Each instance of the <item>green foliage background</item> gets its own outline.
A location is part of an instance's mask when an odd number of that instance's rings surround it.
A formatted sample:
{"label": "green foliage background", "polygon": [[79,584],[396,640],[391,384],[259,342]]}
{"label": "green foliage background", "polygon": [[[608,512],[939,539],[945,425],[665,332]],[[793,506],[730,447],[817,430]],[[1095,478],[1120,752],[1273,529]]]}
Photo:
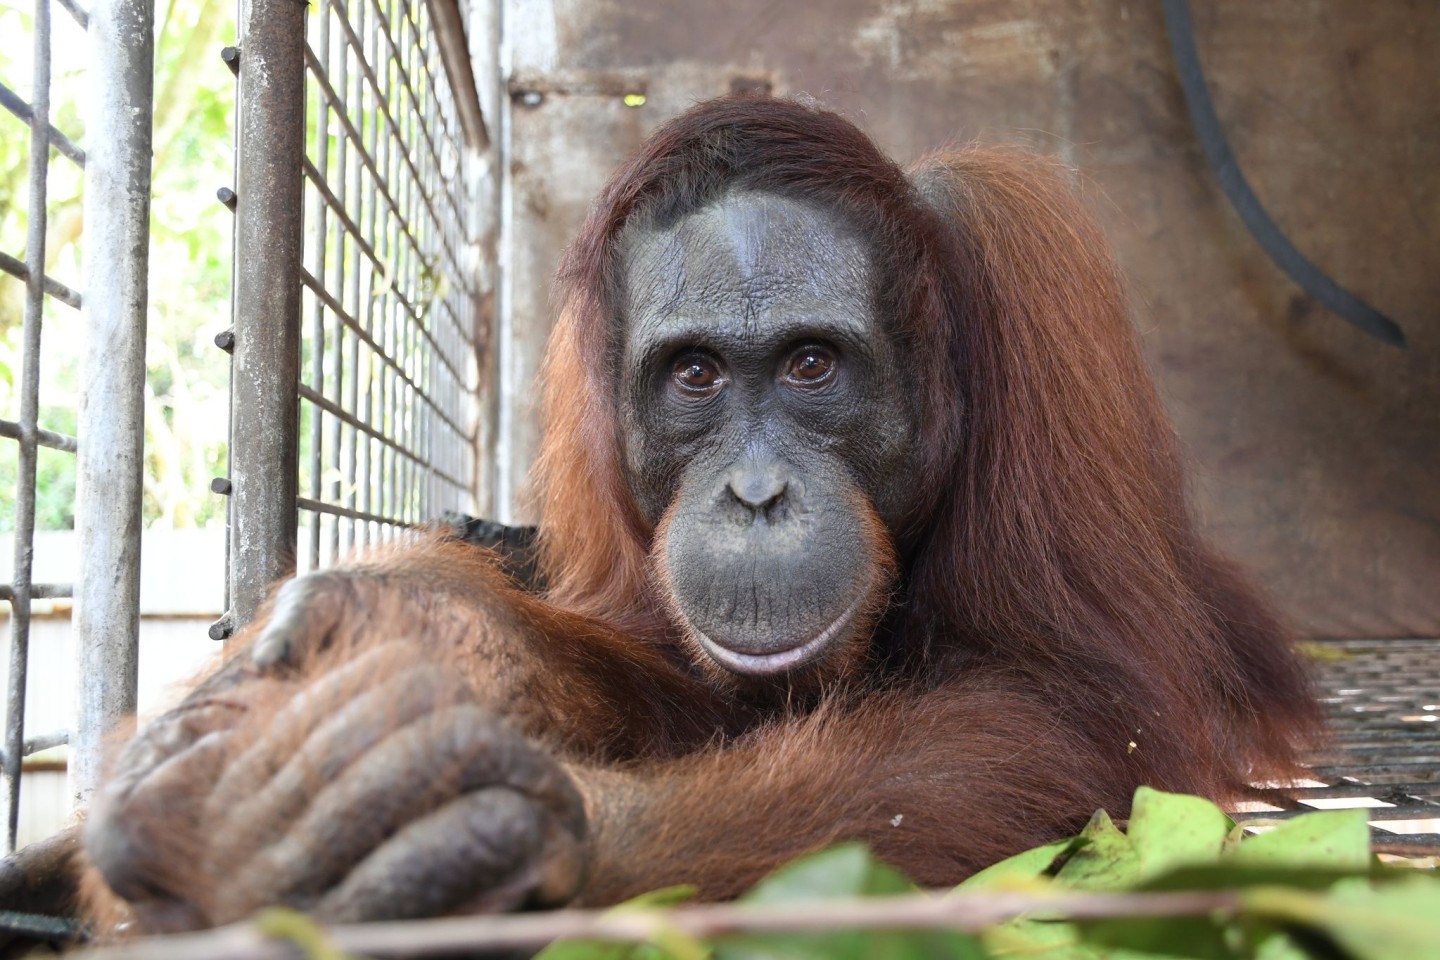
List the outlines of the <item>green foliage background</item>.
{"label": "green foliage background", "polygon": [[[234,4],[228,0],[159,0],[156,27],[155,113],[147,357],[145,518],[147,525],[183,528],[224,521],[224,500],[208,492],[208,478],[223,474],[226,454],[228,363],[211,338],[229,325],[231,215],[215,198],[215,190],[232,180],[233,77],[218,57],[220,46],[234,36]],[[40,426],[73,435],[78,400],[82,328],[78,312],[46,298],[42,349]],[[91,297],[105,293],[83,289],[83,172],[53,149],[49,162],[47,273]],[[53,6],[51,123],[83,148],[88,145],[84,129],[86,34],[61,7]],[[28,222],[28,128],[7,111],[0,111],[0,249],[24,260]],[[0,418],[19,419],[24,284],[0,273]],[[0,80],[27,101],[31,100],[33,10],[30,0],[0,0]],[[74,458],[42,448],[38,464],[37,529],[68,529],[73,526]],[[14,530],[17,453],[15,443],[0,443],[0,531]]]}

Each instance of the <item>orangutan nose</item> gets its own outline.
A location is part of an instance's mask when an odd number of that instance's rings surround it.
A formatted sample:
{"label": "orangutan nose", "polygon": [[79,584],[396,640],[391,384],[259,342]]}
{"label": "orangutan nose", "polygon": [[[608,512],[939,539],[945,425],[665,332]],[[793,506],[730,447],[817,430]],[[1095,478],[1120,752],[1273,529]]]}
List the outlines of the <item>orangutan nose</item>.
{"label": "orangutan nose", "polygon": [[757,463],[753,461],[736,465],[728,472],[727,489],[736,501],[748,509],[757,517],[768,517],[774,509],[782,503],[789,485],[790,477],[788,469],[777,463]]}

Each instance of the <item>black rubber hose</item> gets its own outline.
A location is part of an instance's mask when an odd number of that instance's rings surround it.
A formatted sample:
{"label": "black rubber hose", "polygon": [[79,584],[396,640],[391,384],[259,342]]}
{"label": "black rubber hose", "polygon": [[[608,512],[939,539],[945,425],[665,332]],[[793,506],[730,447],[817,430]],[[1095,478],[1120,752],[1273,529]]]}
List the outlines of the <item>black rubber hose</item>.
{"label": "black rubber hose", "polygon": [[1187,0],[1162,0],[1166,27],[1191,120],[1208,161],[1231,205],[1269,257],[1314,299],[1361,330],[1383,342],[1404,349],[1407,343],[1403,332],[1394,321],[1343,288],[1307,258],[1290,241],[1270,217],[1245,178],[1229,146],[1213,106],[1197,52]]}

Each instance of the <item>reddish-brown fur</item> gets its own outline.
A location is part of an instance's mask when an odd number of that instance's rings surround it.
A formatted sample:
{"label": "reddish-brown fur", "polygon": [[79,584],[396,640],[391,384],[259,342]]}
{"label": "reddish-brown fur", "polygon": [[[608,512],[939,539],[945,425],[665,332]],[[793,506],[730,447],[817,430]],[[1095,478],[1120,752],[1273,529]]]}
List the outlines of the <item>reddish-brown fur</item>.
{"label": "reddish-brown fur", "polygon": [[[553,602],[663,644],[671,631],[645,561],[651,532],[638,520],[616,466],[613,383],[607,378],[617,238],[631,216],[678,205],[727,173],[750,189],[775,189],[839,209],[871,235],[889,278],[894,334],[936,362],[915,381],[927,394],[927,484],[935,505],[908,530],[894,532],[909,579],[897,654],[907,679],[843,719],[834,703],[803,719],[765,729],[748,749],[694,757],[677,777],[754,777],[759,783],[717,791],[695,790],[694,810],[658,817],[667,833],[634,857],[672,860],[676,879],[699,857],[701,882],[732,890],[755,873],[728,843],[724,799],[766,806],[764,817],[733,812],[758,859],[840,836],[864,835],[925,880],[944,883],[1023,844],[1063,833],[1100,805],[1122,811],[1137,783],[1227,797],[1256,775],[1286,771],[1316,714],[1283,628],[1242,577],[1203,543],[1188,510],[1177,446],[1137,347],[1120,278],[1105,239],[1055,163],[1012,151],[971,148],[926,157],[904,175],[848,123],[828,113],[774,101],[736,99],[712,104],[665,127],[613,178],[567,257],[558,283],[563,309],[545,369],[547,437],[538,468],[544,559]],[[808,812],[859,790],[865,812],[842,813],[802,830]],[[907,812],[902,827],[886,832],[886,803]],[[786,763],[808,770],[773,783]]]}
{"label": "reddish-brown fur", "polygon": [[[559,280],[562,308],[544,373],[546,437],[537,472],[544,598],[522,593],[482,550],[436,539],[375,555],[332,575],[341,599],[325,616],[330,646],[284,681],[244,680],[231,692],[246,713],[236,742],[254,742],[295,690],[383,641],[410,640],[408,658],[448,663],[470,693],[559,756],[583,793],[590,824],[588,879],[578,899],[599,904],[673,882],[697,882],[708,897],[732,896],[787,858],[840,838],[861,838],[922,883],[949,884],[1002,856],[1073,831],[1099,806],[1122,814],[1137,784],[1227,797],[1255,777],[1287,772],[1315,710],[1284,631],[1240,576],[1201,542],[1185,502],[1179,456],[1130,328],[1122,286],[1104,239],[1053,163],[1005,151],[966,149],[934,155],[905,174],[841,117],[784,101],[739,98],[707,104],[667,125],[613,178],[569,253]],[[879,571],[894,557],[896,588],[877,592],[870,646],[852,651],[822,691],[798,686],[790,699],[756,696],[712,668],[700,670],[671,609],[663,567],[620,471],[613,375],[618,238],[628,222],[683,212],[734,187],[782,192],[838,211],[868,239],[881,278],[880,315],[913,364],[925,432],[921,506],[896,530],[886,530],[863,504],[859,534]],[[161,886],[202,905],[224,901],[227,869],[210,854],[182,846]],[[134,823],[175,816],[160,795],[135,803]],[[227,919],[226,907],[203,907],[205,923]]]}

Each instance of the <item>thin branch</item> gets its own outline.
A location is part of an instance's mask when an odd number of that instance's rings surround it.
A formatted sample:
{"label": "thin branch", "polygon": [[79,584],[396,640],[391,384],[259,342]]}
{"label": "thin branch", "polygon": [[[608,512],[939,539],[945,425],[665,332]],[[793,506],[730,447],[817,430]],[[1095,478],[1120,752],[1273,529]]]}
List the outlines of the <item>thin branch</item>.
{"label": "thin branch", "polygon": [[[767,906],[732,904],[697,905],[665,910],[639,908],[604,911],[576,910],[337,926],[327,929],[329,942],[336,950],[376,957],[433,957],[489,950],[536,948],[561,938],[630,942],[648,941],[663,929],[702,939],[734,933],[794,933],[870,929],[941,929],[975,932],[1037,910],[1072,919],[1100,919],[1146,916],[1195,916],[1236,909],[1240,899],[1234,891],[1133,894],[1071,893],[1042,894],[982,892],[944,896],[918,894],[885,898],[849,899]],[[297,956],[294,944],[265,937],[249,922],[205,932],[152,938],[70,954],[73,960],[290,960]]]}

